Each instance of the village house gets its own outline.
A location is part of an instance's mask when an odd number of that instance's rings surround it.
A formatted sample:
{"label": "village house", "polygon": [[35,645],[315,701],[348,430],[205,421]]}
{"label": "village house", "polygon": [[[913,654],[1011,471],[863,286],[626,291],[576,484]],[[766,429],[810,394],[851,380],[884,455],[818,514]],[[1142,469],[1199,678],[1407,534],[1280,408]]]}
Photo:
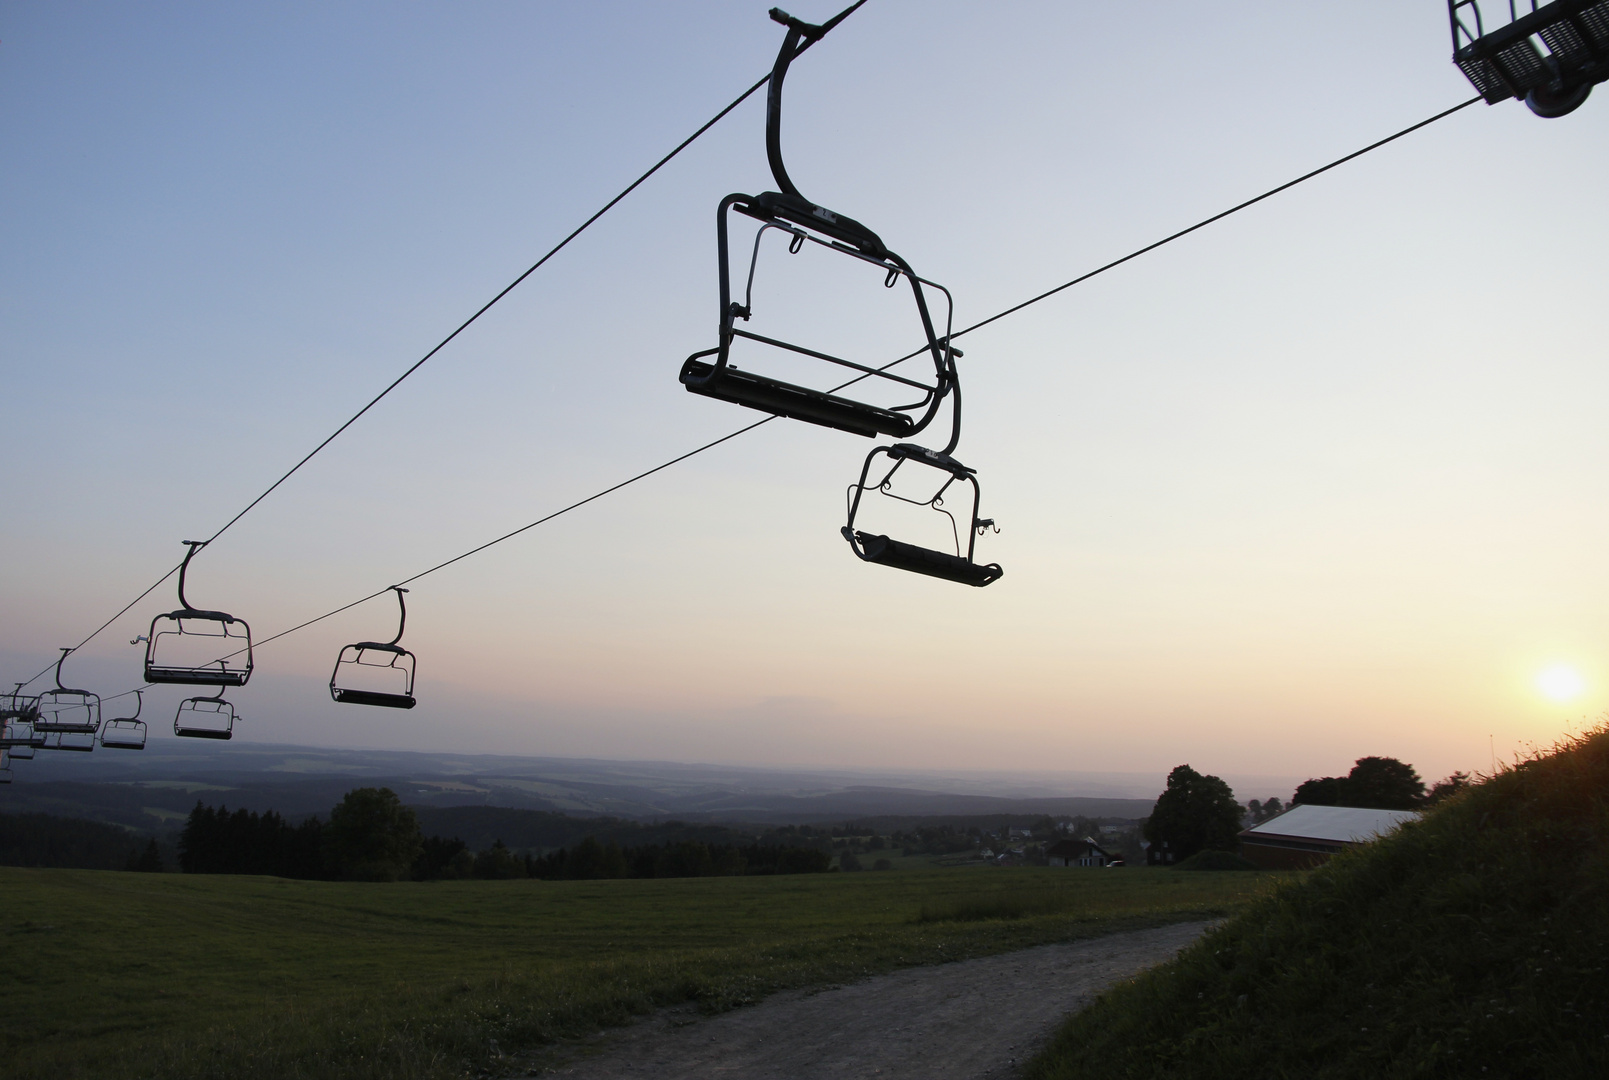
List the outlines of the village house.
{"label": "village house", "polygon": [[1046,849],[1048,865],[1054,867],[1106,867],[1115,860],[1115,856],[1102,849],[1093,838],[1087,837],[1082,840],[1060,840]]}
{"label": "village house", "polygon": [[1300,804],[1277,816],[1239,833],[1241,856],[1265,869],[1298,869],[1316,866],[1347,847],[1371,841],[1420,816],[1419,811],[1370,809]]}

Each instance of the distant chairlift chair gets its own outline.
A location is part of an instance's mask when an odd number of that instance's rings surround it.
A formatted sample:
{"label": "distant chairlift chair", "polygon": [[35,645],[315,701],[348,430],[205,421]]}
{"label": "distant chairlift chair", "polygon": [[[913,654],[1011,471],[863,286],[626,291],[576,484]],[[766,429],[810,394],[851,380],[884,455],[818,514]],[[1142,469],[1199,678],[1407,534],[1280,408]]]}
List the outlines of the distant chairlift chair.
{"label": "distant chairlift chair", "polygon": [[411,709],[416,703],[413,693],[416,657],[399,645],[405,626],[406,610],[403,595],[408,590],[394,585],[399,605],[399,623],[397,635],[388,643],[362,642],[347,645],[341,650],[329,684],[332,698],[335,702],[394,708]]}
{"label": "distant chairlift chair", "polygon": [[135,690],[136,708],[132,716],[108,719],[102,729],[100,740],[102,748],[140,750],[145,748],[147,736],[147,725],[139,717],[143,707],[143,691]]}
{"label": "distant chairlift chair", "polygon": [[[831,30],[837,19],[816,27],[772,8],[770,18],[788,27],[769,84],[766,135],[769,163],[779,190],[755,196],[734,193],[721,201],[717,215],[720,317],[718,347],[693,354],[684,362],[679,379],[688,391],[761,411],[870,437],[881,435],[908,439],[930,423],[954,381],[954,354],[949,345],[949,318],[942,337],[935,330],[923,285],[945,290],[919,278],[905,260],[887,248],[876,234],[858,222],[810,202],[802,196],[787,174],[780,149],[780,118],[783,84],[789,66],[802,48]],[[933,367],[931,376],[910,377],[738,328],[735,321],[751,319],[754,274],[763,235],[772,228],[790,235],[789,251],[796,252],[808,241],[869,263],[886,272],[884,284],[891,288],[904,278],[912,289]],[[801,386],[735,366],[729,361],[733,342],[738,338],[836,365],[856,374],[851,381],[865,381],[917,397],[906,404],[883,406],[834,392]],[[728,213],[731,209],[761,222],[750,264],[744,304],[732,301],[728,246]]]}
{"label": "distant chairlift chair", "polygon": [[1609,0],[1556,0],[1543,4],[1530,0],[1528,12],[1524,0],[1485,0],[1484,7],[1496,23],[1506,11],[1507,23],[1487,27],[1482,0],[1448,0],[1455,62],[1489,104],[1521,98],[1535,114],[1548,118],[1562,117],[1583,104],[1594,85],[1609,79]]}
{"label": "distant chairlift chair", "polygon": [[190,606],[185,596],[185,584],[188,565],[195,554],[206,542],[184,541],[190,548],[179,571],[178,594],[182,609],[154,617],[148,635],[145,663],[146,682],[229,687],[246,685],[253,665],[249,624],[224,612],[199,610]]}
{"label": "distant chairlift chair", "polygon": [[[85,690],[66,688],[61,681],[62,664],[73,649],[62,646],[56,669],[56,688],[43,693],[38,700],[38,714],[34,724],[35,731],[55,735],[88,735],[91,748],[101,725],[101,700],[99,695]],[[61,740],[57,738],[42,748],[58,748]],[[66,748],[77,749],[79,740],[70,740],[75,744]]]}
{"label": "distant chairlift chair", "polygon": [[38,716],[38,696],[21,694],[23,684],[19,683],[11,694],[0,696],[0,748],[6,751],[11,760],[28,760],[34,757],[35,750],[44,743],[44,735],[36,730],[34,724]]}
{"label": "distant chairlift chair", "polygon": [[233,705],[222,698],[222,688],[214,697],[192,697],[182,702],[175,715],[174,730],[175,735],[181,737],[227,740],[232,739],[233,727],[238,717]]}
{"label": "distant chairlift chair", "polygon": [[[974,562],[975,537],[995,525],[992,519],[978,518],[980,493],[974,472],[950,456],[955,441],[949,446],[941,453],[906,443],[877,447],[867,455],[859,481],[849,488],[848,521],[841,531],[856,555],[862,560],[977,587],[987,586],[1004,575],[998,563],[981,565]],[[956,542],[954,553],[938,551],[854,528],[864,492],[871,491],[917,505],[927,505],[949,517]],[[917,500],[892,493],[892,476],[909,462],[948,474],[931,499]],[[956,483],[971,485],[971,506],[967,515],[968,541],[963,555],[955,515],[944,509],[943,496]],[[868,482],[874,461],[880,454],[888,458],[891,466],[877,480]]]}

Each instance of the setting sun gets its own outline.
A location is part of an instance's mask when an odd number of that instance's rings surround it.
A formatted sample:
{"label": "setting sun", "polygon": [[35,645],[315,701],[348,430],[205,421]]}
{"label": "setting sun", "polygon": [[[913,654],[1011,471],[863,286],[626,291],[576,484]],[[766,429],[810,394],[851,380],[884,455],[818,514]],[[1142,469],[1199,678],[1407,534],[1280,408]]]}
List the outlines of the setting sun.
{"label": "setting sun", "polygon": [[1555,701],[1562,702],[1569,701],[1580,695],[1585,687],[1584,681],[1577,671],[1568,665],[1556,664],[1543,670],[1537,677],[1537,685],[1544,695]]}

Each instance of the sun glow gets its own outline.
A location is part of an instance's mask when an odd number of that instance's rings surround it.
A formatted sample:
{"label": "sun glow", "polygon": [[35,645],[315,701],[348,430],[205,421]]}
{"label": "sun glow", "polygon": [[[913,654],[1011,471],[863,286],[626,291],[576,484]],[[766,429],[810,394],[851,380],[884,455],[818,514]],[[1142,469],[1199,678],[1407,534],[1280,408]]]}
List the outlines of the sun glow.
{"label": "sun glow", "polygon": [[1544,695],[1557,702],[1566,702],[1579,696],[1585,688],[1585,682],[1574,668],[1563,664],[1555,664],[1543,670],[1537,677],[1537,686]]}

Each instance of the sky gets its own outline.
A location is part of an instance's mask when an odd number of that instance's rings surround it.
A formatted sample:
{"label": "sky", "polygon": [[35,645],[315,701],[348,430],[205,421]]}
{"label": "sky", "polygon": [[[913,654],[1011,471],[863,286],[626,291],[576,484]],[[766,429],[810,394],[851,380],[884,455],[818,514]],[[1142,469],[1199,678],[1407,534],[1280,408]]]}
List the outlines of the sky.
{"label": "sky", "polygon": [[[961,340],[966,412],[960,450],[1000,531],[977,542],[1005,577],[979,590],[857,562],[838,533],[868,439],[778,420],[412,585],[405,645],[418,654],[418,708],[408,712],[333,704],[325,685],[341,645],[394,633],[395,604],[382,597],[258,649],[237,738],[311,745],[778,765],[1156,773],[1185,762],[1217,774],[1334,775],[1370,753],[1403,758],[1429,780],[1551,743],[1609,707],[1604,302],[1609,90],[1564,119],[1540,120],[1518,103],[1474,107]],[[7,440],[0,462],[0,676],[26,679],[113,614],[240,509],[557,241],[770,68],[781,34],[761,3],[119,5],[21,1],[0,10],[0,389]],[[865,223],[953,298],[963,327],[1473,96],[1455,66],[1440,3],[984,4],[872,0],[796,63],[786,83],[784,155],[805,196]],[[189,600],[246,618],[258,640],[353,601],[752,422],[759,414],[686,393],[675,380],[682,359],[716,343],[715,207],[724,194],[771,189],[757,94],[533,275],[194,561]],[[891,358],[921,343],[912,312],[858,279],[773,253],[761,294],[785,326]],[[66,681],[111,695],[141,685],[138,634],[177,603],[170,580],[67,662]],[[183,688],[145,695],[154,738],[164,737]],[[795,0],[793,14],[819,22],[837,9]]]}

